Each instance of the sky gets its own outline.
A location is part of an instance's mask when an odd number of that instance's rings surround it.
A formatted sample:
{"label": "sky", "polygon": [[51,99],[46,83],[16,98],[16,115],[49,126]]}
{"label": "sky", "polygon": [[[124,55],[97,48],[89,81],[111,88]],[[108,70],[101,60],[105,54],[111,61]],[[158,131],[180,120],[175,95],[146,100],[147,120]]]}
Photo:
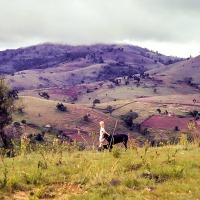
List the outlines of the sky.
{"label": "sky", "polygon": [[14,49],[48,42],[53,43],[58,43],[72,45],[88,45],[100,43],[111,44],[119,43],[136,45],[142,47],[168,55],[183,57],[195,56],[200,55],[200,0],[0,0],[0,50],[10,49]]}

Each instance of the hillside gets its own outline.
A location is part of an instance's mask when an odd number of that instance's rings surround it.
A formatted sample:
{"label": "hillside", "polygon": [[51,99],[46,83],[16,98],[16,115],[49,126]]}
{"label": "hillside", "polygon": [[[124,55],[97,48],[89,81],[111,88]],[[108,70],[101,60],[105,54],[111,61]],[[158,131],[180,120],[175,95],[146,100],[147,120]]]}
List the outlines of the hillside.
{"label": "hillside", "polygon": [[52,44],[45,44],[13,50],[0,51],[0,72],[3,74],[10,74],[7,78],[10,86],[19,90],[44,88],[49,87],[67,87],[78,84],[113,79],[122,76],[126,76],[141,73],[159,66],[176,62],[184,59],[166,56],[153,51],[135,46],[127,45],[105,45],[79,46],[56,45]]}
{"label": "hillside", "polygon": [[162,66],[156,67],[156,68],[149,71],[148,71],[151,75],[155,75],[160,79],[161,79],[167,83],[176,84],[182,84],[186,83],[186,84],[191,86],[195,88],[196,87],[197,89],[200,85],[200,56],[196,56],[198,57],[192,58],[176,63],[166,66]]}
{"label": "hillside", "polygon": [[[64,102],[80,104],[87,104],[92,105],[95,99],[99,99],[101,103],[109,102],[132,99],[144,97],[151,97],[155,96],[157,98],[164,95],[167,101],[168,95],[185,95],[189,94],[194,95],[199,93],[199,89],[191,85],[184,82],[181,83],[177,82],[170,82],[169,76],[151,75],[149,78],[145,77],[141,77],[139,82],[133,78],[118,77],[117,80],[120,80],[120,83],[113,82],[113,80],[109,80],[94,82],[89,83],[89,82],[79,84],[71,86],[67,86],[59,87],[55,85],[52,87],[48,87],[49,85],[47,83],[45,88],[40,88],[36,89],[31,85],[34,81],[34,77],[30,74],[26,76],[29,77],[30,81],[26,79],[18,79],[22,82],[28,87],[33,87],[33,89],[25,90],[20,91],[19,95],[26,96],[32,96],[39,97],[39,93],[45,92],[49,94],[51,100],[55,100]],[[56,75],[52,76],[52,82],[58,81],[58,79],[55,79]],[[84,76],[81,72],[78,77]]]}
{"label": "hillside", "polygon": [[[187,128],[189,123],[193,122],[193,118],[188,113],[195,108],[195,109],[199,110],[200,106],[200,102],[199,95],[169,95],[167,96],[158,96],[146,98],[140,98],[117,101],[112,101],[98,104],[97,103],[93,109],[91,104],[73,104],[63,103],[67,108],[67,112],[61,112],[56,107],[59,101],[45,100],[45,99],[27,96],[21,97],[16,102],[17,111],[21,108],[22,112],[17,112],[13,117],[14,122],[21,122],[22,120],[26,120],[26,133],[38,133],[38,131],[43,131],[47,133],[46,136],[52,138],[56,138],[56,134],[60,131],[62,131],[74,140],[81,141],[85,140],[78,134],[79,130],[89,144],[92,140],[89,134],[96,133],[95,142],[97,146],[98,142],[99,121],[104,120],[106,123],[106,128],[109,133],[114,132],[115,123],[117,122],[115,133],[124,133],[129,134],[130,138],[135,138],[138,144],[143,144],[147,139],[150,141],[168,141],[172,137],[180,137],[180,133],[187,133]],[[126,126],[124,122],[121,120],[121,116],[126,114],[131,110],[135,112],[139,115],[135,120],[132,128]],[[160,124],[161,127],[167,127],[158,129],[155,124],[156,118],[162,121],[163,125]],[[50,136],[48,133],[49,129],[44,127],[48,124],[51,126],[50,131],[51,129]],[[151,119],[152,123],[143,123],[153,116],[155,117]],[[174,126],[178,126],[180,131],[174,131]],[[112,111],[109,115],[108,106],[112,107]],[[148,134],[144,132],[147,124],[147,125]],[[194,108],[193,99],[196,99],[196,103]],[[85,120],[84,116],[88,115],[88,120]],[[140,125],[140,130],[137,129],[136,125]],[[161,110],[160,115],[157,110],[157,109]],[[169,115],[165,115],[166,109]],[[197,128],[200,128],[199,124]],[[181,118],[177,116],[182,116]],[[169,121],[167,125],[167,120]]]}
{"label": "hillside", "polygon": [[[55,139],[57,133],[62,130],[65,133],[71,138],[78,141],[82,140],[78,134],[78,129],[83,136],[87,138],[88,142],[92,141],[88,134],[95,133],[99,133],[99,121],[104,120],[107,122],[107,130],[112,134],[117,118],[113,117],[114,116],[107,115],[97,110],[89,108],[85,106],[64,103],[67,109],[66,112],[59,111],[56,107],[59,102],[55,101],[32,97],[20,97],[20,99],[16,101],[16,111],[13,117],[14,122],[21,122],[22,120],[26,120],[26,128],[24,132],[31,131],[36,134],[39,131],[44,131],[48,134],[48,128],[45,128],[46,125],[50,125],[51,135],[52,133]],[[126,131],[128,133],[130,132],[119,120],[116,131],[118,132],[122,132]],[[84,120],[84,116],[88,115],[88,120]],[[30,131],[29,127],[30,128],[34,127]],[[98,137],[95,138],[98,139]]]}
{"label": "hillside", "polygon": [[[13,120],[20,122],[25,119],[29,125],[30,124],[29,128],[33,126],[36,130],[29,130],[36,132],[44,129],[45,125],[50,124],[53,135],[61,130],[74,139],[81,139],[78,135],[78,130],[80,130],[90,142],[89,134],[93,132],[98,132],[99,126],[99,121],[104,120],[108,124],[107,131],[112,133],[116,120],[119,123],[116,132],[127,133],[136,139],[138,143],[144,143],[145,140],[154,141],[167,140],[172,136],[180,137],[180,133],[174,132],[176,126],[185,131],[188,125],[193,119],[187,114],[192,110],[199,107],[199,87],[197,83],[199,75],[199,57],[193,59],[185,60],[164,56],[158,53],[137,47],[128,45],[106,45],[78,46],[74,47],[62,45],[43,44],[42,45],[15,50],[2,53],[4,63],[8,62],[12,64],[13,73],[5,76],[7,82],[11,88],[19,90],[20,99],[22,113],[15,114]],[[130,128],[126,126],[121,117],[132,111],[138,114]],[[57,102],[62,102],[67,108],[67,112],[61,112],[56,109]],[[44,62],[50,64],[44,65],[37,61],[39,55],[45,56]],[[161,120],[162,126],[155,125],[155,120]],[[43,93],[48,94],[48,100],[41,97]],[[178,117],[179,115],[184,119],[184,127]],[[161,116],[152,116],[158,114],[158,109],[161,110]],[[189,73],[192,66],[195,66],[193,73]],[[89,120],[85,121],[83,116],[89,116]],[[168,120],[171,126],[164,123]],[[194,98],[197,102],[194,108]],[[27,64],[21,65],[22,60]],[[63,60],[58,55],[63,55]],[[17,68],[18,64],[23,68]],[[0,69],[12,69],[4,67]],[[32,58],[32,65],[29,58]],[[174,118],[169,118],[172,114]],[[170,65],[165,66],[166,62]],[[169,64],[173,62],[177,63]]]}

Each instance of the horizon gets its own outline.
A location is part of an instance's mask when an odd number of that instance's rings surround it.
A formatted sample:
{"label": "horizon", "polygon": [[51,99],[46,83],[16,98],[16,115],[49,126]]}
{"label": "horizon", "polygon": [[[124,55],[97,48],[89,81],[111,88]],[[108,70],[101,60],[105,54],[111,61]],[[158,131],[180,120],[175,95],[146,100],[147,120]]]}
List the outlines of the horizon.
{"label": "horizon", "polygon": [[179,56],[171,54],[161,50],[161,51],[158,50],[154,48],[153,50],[149,45],[149,47],[145,46],[144,45],[141,41],[141,44],[140,42],[136,42],[136,44],[125,42],[108,43],[101,43],[85,44],[66,44],[62,43],[46,42],[41,42],[43,43],[32,44],[25,46],[21,46],[12,48],[8,48],[2,49],[0,46],[0,52],[10,50],[15,50],[23,48],[28,48],[32,46],[36,46],[48,44],[57,45],[61,45],[72,46],[76,47],[77,46],[85,46],[102,45],[127,45],[136,46],[142,48],[147,49],[151,51],[160,53],[166,56],[169,56],[181,58],[196,57],[200,55],[200,53],[195,55],[190,54],[189,56],[185,55],[187,56]]}

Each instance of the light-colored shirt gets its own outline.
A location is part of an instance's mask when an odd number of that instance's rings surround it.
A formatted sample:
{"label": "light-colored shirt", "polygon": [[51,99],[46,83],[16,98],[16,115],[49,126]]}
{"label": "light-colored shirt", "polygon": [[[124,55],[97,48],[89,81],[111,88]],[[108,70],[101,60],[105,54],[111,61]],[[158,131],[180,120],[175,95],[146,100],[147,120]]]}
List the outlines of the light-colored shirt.
{"label": "light-colored shirt", "polygon": [[103,137],[105,130],[105,128],[103,127],[100,128],[100,132],[99,141],[102,142],[103,142]]}
{"label": "light-colored shirt", "polygon": [[101,127],[100,130],[100,136],[104,136],[103,135],[105,131],[105,128],[103,127]]}

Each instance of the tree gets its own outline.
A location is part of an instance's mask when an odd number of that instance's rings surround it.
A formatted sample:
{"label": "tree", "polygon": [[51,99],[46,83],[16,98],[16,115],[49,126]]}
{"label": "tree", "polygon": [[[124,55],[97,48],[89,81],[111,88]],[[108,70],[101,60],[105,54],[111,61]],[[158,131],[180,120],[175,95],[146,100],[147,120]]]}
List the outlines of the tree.
{"label": "tree", "polygon": [[6,148],[8,149],[12,147],[12,143],[11,140],[5,133],[4,128],[8,125],[12,123],[12,114],[14,110],[14,99],[13,97],[9,95],[9,89],[7,85],[5,83],[4,79],[0,79],[0,136],[2,140],[4,148]]}
{"label": "tree", "polygon": [[161,113],[161,109],[159,108],[155,110],[160,114]]}
{"label": "tree", "polygon": [[189,114],[190,115],[193,117],[197,117],[199,113],[197,110],[192,110],[194,111],[190,111]]}
{"label": "tree", "polygon": [[112,106],[108,105],[106,109],[110,114],[114,111],[113,110]]}
{"label": "tree", "polygon": [[90,123],[90,118],[89,120],[90,114],[87,114],[83,116],[83,120],[88,123],[89,121]]}
{"label": "tree", "polygon": [[95,99],[93,102],[93,106],[95,104],[100,104],[100,100],[99,99]]}
{"label": "tree", "polygon": [[42,97],[46,99],[49,99],[50,97],[48,93],[44,92],[40,93],[41,92],[37,93]]}
{"label": "tree", "polygon": [[57,107],[57,109],[63,112],[66,112],[67,110],[66,105],[65,107],[62,103],[58,103],[56,107]]}
{"label": "tree", "polygon": [[138,116],[138,114],[137,113],[132,111],[131,109],[127,114],[123,115],[120,116],[120,117],[124,122],[126,125],[126,126],[131,128],[133,124],[133,120],[137,118]]}

